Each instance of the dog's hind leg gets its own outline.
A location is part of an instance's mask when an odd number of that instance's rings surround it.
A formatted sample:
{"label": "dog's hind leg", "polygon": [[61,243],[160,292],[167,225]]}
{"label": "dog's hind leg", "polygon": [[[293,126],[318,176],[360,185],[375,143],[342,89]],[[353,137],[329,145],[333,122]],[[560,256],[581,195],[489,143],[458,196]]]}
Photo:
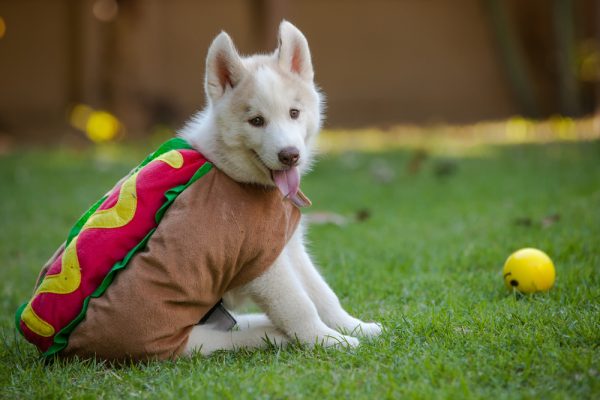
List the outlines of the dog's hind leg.
{"label": "dog's hind leg", "polygon": [[306,291],[318,310],[319,315],[325,324],[334,329],[338,329],[354,336],[376,336],[380,334],[382,330],[381,325],[377,323],[367,323],[353,317],[343,309],[337,296],[318,272],[306,250],[303,241],[303,230],[301,225],[296,231],[287,246],[293,265],[299,276]]}
{"label": "dog's hind leg", "polygon": [[235,329],[230,331],[222,331],[216,330],[208,325],[198,325],[193,328],[188,340],[184,353],[189,355],[196,351],[205,356],[219,350],[231,350],[243,348],[263,348],[269,345],[282,346],[289,343],[289,338],[274,326],[264,314],[250,314],[246,315],[236,316],[239,329]]}
{"label": "dog's hind leg", "polygon": [[244,330],[263,327],[264,328],[274,328],[274,326],[266,314],[260,313],[253,313],[249,314],[243,314],[234,316],[236,320],[239,330]]}

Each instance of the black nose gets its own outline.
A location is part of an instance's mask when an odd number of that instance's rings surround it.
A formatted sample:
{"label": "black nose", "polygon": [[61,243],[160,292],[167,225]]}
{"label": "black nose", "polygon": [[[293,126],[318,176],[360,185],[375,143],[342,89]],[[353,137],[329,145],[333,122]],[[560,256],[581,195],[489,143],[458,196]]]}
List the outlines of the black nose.
{"label": "black nose", "polygon": [[298,163],[300,156],[300,151],[295,147],[286,147],[279,152],[278,155],[279,160],[281,163],[290,167],[294,166]]}

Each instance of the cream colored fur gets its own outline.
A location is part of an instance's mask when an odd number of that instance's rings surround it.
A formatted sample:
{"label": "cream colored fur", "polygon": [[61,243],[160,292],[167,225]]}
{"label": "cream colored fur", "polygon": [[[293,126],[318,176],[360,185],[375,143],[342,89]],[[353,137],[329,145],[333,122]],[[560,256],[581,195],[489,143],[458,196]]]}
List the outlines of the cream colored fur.
{"label": "cream colored fur", "polygon": [[[208,106],[184,128],[181,135],[225,173],[240,182],[274,186],[270,171],[284,168],[278,158],[278,152],[287,147],[296,147],[300,153],[298,168],[301,173],[306,172],[312,162],[314,141],[321,127],[323,103],[322,98],[313,81],[313,68],[308,44],[303,34],[289,22],[283,20],[279,29],[279,47],[274,53],[243,58],[239,56],[230,37],[224,32],[216,36],[207,54],[205,88]],[[357,336],[375,336],[381,333],[381,325],[374,323],[366,323],[349,315],[341,306],[337,297],[315,268],[304,246],[304,229],[301,225],[274,264],[261,276],[248,284],[226,294],[224,300],[228,309],[236,309],[246,298],[253,301],[266,313],[237,316],[238,328],[228,332],[218,331],[202,324],[193,329],[186,348],[187,355],[197,350],[206,355],[218,350],[261,347],[271,343],[283,345],[296,340],[306,345],[321,344],[325,346],[358,346]],[[258,116],[264,118],[265,126],[255,127],[249,121]],[[290,109],[300,110],[297,120],[290,117]]]}

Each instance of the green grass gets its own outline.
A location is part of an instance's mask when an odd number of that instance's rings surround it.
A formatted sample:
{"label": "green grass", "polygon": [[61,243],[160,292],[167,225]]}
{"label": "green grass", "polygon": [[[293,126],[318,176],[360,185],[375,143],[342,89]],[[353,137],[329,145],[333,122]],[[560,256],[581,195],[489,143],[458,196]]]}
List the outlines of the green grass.
{"label": "green grass", "polygon": [[[599,398],[600,390],[600,142],[488,148],[481,156],[446,160],[427,158],[415,176],[406,172],[411,152],[398,151],[376,154],[356,153],[323,157],[302,185],[313,201],[313,210],[329,211],[352,217],[359,209],[368,210],[371,218],[343,226],[317,225],[310,228],[311,250],[323,273],[348,310],[362,319],[382,321],[386,333],[352,350],[292,349],[221,353],[206,359],[201,357],[116,368],[89,361],[44,365],[31,345],[15,335],[12,313],[30,294],[38,270],[62,240],[79,214],[143,157],[144,151],[115,147],[78,152],[71,150],[38,151],[24,150],[0,157],[0,258],[4,260],[0,272],[0,398],[235,398],[506,398]],[[557,268],[556,286],[548,293],[524,297],[509,293],[502,284],[501,266],[511,251],[528,246],[540,247],[552,256]],[[442,163],[455,167],[452,174],[442,177],[435,176]],[[382,168],[393,181],[381,184],[377,178]],[[560,220],[541,223],[547,216],[558,214]]]}

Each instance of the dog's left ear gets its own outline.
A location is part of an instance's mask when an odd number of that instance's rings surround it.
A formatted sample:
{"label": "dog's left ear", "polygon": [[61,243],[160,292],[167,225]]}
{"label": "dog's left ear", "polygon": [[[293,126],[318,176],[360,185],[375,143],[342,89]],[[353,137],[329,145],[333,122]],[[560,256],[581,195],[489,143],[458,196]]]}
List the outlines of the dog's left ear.
{"label": "dog's left ear", "polygon": [[308,42],[302,32],[289,22],[284,19],[279,26],[279,37],[278,60],[279,64],[283,69],[299,75],[304,80],[312,82],[314,75]]}

